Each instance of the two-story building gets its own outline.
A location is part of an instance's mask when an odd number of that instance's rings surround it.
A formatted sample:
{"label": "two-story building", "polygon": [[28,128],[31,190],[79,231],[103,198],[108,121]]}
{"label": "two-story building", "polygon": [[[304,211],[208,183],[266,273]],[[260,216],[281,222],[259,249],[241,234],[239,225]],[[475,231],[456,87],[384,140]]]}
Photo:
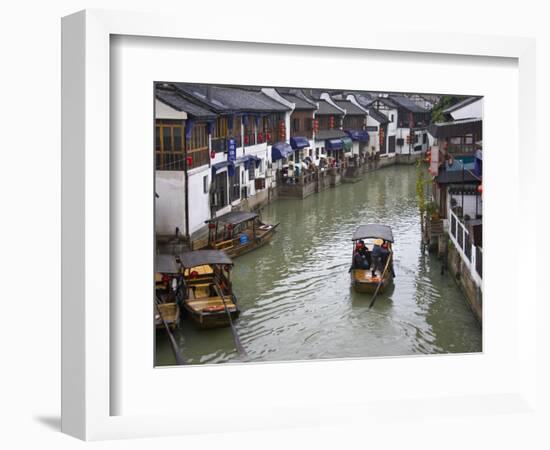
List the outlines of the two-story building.
{"label": "two-story building", "polygon": [[427,151],[428,147],[428,138],[427,127],[430,122],[430,111],[424,107],[419,105],[404,95],[394,94],[389,94],[391,95],[378,97],[373,104],[375,108],[385,114],[389,118],[387,142],[388,153],[393,153],[395,151],[401,162],[414,162],[419,159],[421,154]]}
{"label": "two-story building", "polygon": [[156,219],[155,226],[157,239],[165,240],[180,236],[187,238],[201,227],[210,216],[208,192],[210,180],[208,168],[210,163],[209,142],[209,133],[217,118],[217,114],[184,98],[172,86],[165,84],[158,84],[155,90],[155,167]]}
{"label": "two-story building", "polygon": [[234,209],[252,209],[269,201],[269,196],[271,185],[271,147],[278,142],[286,142],[290,108],[267,95],[259,88],[199,85],[183,83],[175,83],[176,88],[181,95],[216,112],[218,117],[211,130],[210,139],[210,162],[211,182],[209,188],[211,217],[222,215]]}

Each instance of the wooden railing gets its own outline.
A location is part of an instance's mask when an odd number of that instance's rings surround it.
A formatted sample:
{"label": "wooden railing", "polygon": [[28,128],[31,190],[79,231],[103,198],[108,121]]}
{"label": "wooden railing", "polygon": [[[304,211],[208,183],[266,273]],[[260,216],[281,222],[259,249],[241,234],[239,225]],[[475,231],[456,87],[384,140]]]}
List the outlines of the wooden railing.
{"label": "wooden railing", "polygon": [[196,168],[205,165],[209,164],[210,158],[209,151],[207,147],[188,151],[188,155],[190,158],[189,169]]}

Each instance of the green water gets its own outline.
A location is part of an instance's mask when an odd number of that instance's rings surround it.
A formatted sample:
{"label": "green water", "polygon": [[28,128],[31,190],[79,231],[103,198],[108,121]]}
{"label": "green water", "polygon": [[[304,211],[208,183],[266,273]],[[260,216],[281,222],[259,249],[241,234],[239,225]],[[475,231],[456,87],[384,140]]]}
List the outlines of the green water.
{"label": "green water", "polygon": [[[301,200],[279,200],[262,210],[263,221],[280,224],[272,243],[236,259],[232,275],[234,291],[238,298],[241,315],[235,324],[250,361],[280,361],[351,357],[390,356],[418,354],[478,352],[482,350],[481,330],[469,309],[462,294],[449,274],[441,275],[438,258],[421,251],[420,225],[415,190],[415,166],[394,166],[364,175],[363,181],[353,184],[345,184]],[[379,296],[373,308],[369,310],[370,294],[359,294],[350,289],[349,269],[352,249],[350,239],[357,224],[380,221],[391,226],[394,234],[394,264],[396,275],[394,286]],[[187,319],[174,335],[184,358],[188,364],[232,362],[240,361],[230,329],[199,330]],[[174,365],[175,361],[165,333],[157,333],[157,365]]]}

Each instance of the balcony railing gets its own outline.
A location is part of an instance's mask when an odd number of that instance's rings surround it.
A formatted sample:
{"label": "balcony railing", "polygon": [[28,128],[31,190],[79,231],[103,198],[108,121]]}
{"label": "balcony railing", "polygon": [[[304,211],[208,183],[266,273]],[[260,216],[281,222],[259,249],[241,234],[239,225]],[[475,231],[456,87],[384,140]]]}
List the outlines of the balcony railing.
{"label": "balcony railing", "polygon": [[189,164],[188,168],[190,169],[198,167],[209,164],[210,156],[208,148],[202,148],[198,149],[188,150]]}
{"label": "balcony railing", "polygon": [[156,152],[155,156],[156,158],[156,170],[169,170],[174,171],[185,170],[185,160],[183,151],[175,152],[169,152],[165,151],[163,152]]}
{"label": "balcony railing", "polygon": [[447,147],[447,152],[450,153],[454,154],[461,153],[474,153],[475,149],[475,144],[449,144]]}
{"label": "balcony railing", "polygon": [[450,239],[457,250],[463,262],[468,268],[474,280],[480,289],[482,289],[482,249],[472,244],[472,241],[469,233],[464,225],[451,209],[448,212],[450,220]]}

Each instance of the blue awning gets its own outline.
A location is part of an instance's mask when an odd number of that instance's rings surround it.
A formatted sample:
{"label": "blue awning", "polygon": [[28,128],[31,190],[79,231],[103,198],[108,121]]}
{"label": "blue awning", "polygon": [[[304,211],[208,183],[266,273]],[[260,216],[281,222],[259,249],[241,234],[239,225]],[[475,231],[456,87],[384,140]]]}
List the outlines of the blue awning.
{"label": "blue awning", "polygon": [[327,139],[325,142],[325,148],[328,150],[342,150],[343,148],[343,144],[342,140],[338,138],[333,138],[335,139]]}
{"label": "blue awning", "polygon": [[231,177],[234,173],[234,165],[233,161],[222,161],[222,162],[215,164],[211,165],[213,177],[215,175],[217,171],[223,168],[227,167],[228,172]]}
{"label": "blue awning", "polygon": [[345,130],[345,131],[351,139],[355,141],[364,142],[368,143],[369,141],[369,135],[367,131],[363,130]]}
{"label": "blue awning", "polygon": [[275,161],[286,158],[294,151],[290,145],[286,143],[277,143],[272,146],[272,161]]}
{"label": "blue awning", "polygon": [[254,162],[256,167],[258,167],[260,163],[261,159],[255,155],[249,155],[251,154],[243,156],[235,161],[236,164],[243,163],[244,163],[246,169],[248,170],[249,167],[252,162]]}
{"label": "blue awning", "polygon": [[290,144],[292,148],[292,149],[296,150],[311,146],[308,139],[304,137],[297,136],[295,137],[291,137],[290,140]]}

